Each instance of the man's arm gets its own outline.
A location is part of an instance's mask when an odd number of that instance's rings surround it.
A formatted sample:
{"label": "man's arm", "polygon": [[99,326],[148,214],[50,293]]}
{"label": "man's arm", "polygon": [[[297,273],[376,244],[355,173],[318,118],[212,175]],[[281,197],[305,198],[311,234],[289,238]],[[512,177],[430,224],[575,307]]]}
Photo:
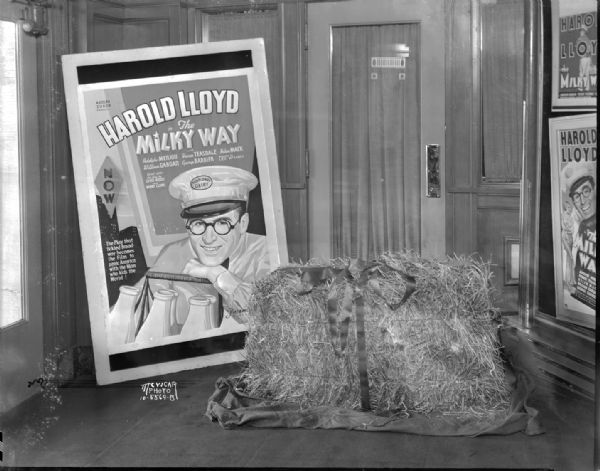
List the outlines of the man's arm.
{"label": "man's arm", "polygon": [[225,307],[231,310],[246,310],[252,290],[253,283],[270,272],[268,252],[265,237],[259,237],[244,245],[243,249],[231,263],[229,270],[221,266],[209,267],[204,266],[198,260],[193,259],[188,262],[183,272],[191,275],[206,278],[212,283],[215,288],[222,296]]}
{"label": "man's arm", "polygon": [[249,298],[251,293],[253,280],[249,281],[243,279],[221,266],[211,267],[204,266],[197,259],[191,259],[182,272],[194,276],[208,279],[223,298],[224,307],[235,310],[242,310],[247,308]]}

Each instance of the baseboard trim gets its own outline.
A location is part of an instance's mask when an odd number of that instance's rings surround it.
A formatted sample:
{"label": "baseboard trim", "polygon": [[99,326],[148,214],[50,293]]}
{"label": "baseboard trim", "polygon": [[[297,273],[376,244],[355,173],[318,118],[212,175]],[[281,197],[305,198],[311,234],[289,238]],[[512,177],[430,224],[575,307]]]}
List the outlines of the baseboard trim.
{"label": "baseboard trim", "polygon": [[588,330],[572,329],[564,323],[555,322],[551,319],[536,317],[531,328],[527,329],[522,327],[517,318],[505,317],[505,323],[518,329],[531,344],[535,364],[540,378],[558,385],[589,399],[594,400],[596,376],[595,367],[595,339]]}

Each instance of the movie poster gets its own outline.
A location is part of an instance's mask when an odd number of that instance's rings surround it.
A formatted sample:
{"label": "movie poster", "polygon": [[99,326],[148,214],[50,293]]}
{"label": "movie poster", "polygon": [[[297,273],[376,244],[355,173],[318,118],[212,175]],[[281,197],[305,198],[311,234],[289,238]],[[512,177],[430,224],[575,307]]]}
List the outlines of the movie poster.
{"label": "movie poster", "polygon": [[597,89],[597,3],[592,0],[553,0],[552,5],[552,55],[553,59],[552,106],[554,111],[570,111],[594,110],[596,105]]}
{"label": "movie poster", "polygon": [[557,317],[591,327],[595,326],[596,290],[596,226],[597,140],[596,114],[589,114],[550,119],[550,129],[552,214],[554,249]]}
{"label": "movie poster", "polygon": [[183,46],[65,56],[65,83],[74,89],[67,99],[92,332],[98,380],[100,384],[220,363],[240,360],[248,324],[245,315],[253,283],[287,261],[280,191],[262,39]]}

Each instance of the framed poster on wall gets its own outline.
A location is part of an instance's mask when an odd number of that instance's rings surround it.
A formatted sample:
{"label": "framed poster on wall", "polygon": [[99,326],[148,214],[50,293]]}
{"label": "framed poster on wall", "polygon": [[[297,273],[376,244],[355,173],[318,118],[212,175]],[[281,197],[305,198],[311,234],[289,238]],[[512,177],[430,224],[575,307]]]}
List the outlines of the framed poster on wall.
{"label": "framed poster on wall", "polygon": [[596,106],[597,90],[597,2],[593,0],[552,0],[552,111],[594,111]]}
{"label": "framed poster on wall", "polygon": [[263,39],[68,55],[62,58],[72,152],[97,382],[103,384],[240,360],[248,324],[245,313],[253,282],[288,261]]}
{"label": "framed poster on wall", "polygon": [[593,328],[595,324],[596,292],[596,207],[597,167],[597,139],[596,114],[586,114],[549,119],[550,139],[552,220],[556,293],[556,312],[558,318]]}

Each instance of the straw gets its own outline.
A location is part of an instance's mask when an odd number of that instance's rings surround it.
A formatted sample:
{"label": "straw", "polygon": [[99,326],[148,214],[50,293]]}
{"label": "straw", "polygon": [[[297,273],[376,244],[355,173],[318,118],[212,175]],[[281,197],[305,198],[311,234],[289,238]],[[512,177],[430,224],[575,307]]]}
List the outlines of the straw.
{"label": "straw", "polygon": [[[411,252],[382,254],[375,262],[385,268],[364,288],[366,337],[371,406],[377,414],[433,414],[490,415],[507,409],[510,392],[505,380],[497,332],[498,311],[492,304],[489,265],[470,257],[458,256],[441,259],[425,259]],[[316,286],[307,294],[299,294],[302,287],[299,275],[289,270],[278,270],[256,283],[249,308],[250,330],[245,349],[248,365],[240,377],[240,385],[246,394],[284,402],[294,402],[303,407],[326,405],[356,409],[360,408],[360,392],[356,350],[356,336],[354,320],[350,324],[347,349],[339,356],[334,353],[329,332],[327,300],[330,289],[335,289],[340,301],[344,292],[344,282],[335,283],[330,279]],[[404,304],[394,311],[389,306],[401,301],[406,288],[403,272],[415,278],[417,288]],[[349,259],[331,260],[332,265],[349,264]]]}

